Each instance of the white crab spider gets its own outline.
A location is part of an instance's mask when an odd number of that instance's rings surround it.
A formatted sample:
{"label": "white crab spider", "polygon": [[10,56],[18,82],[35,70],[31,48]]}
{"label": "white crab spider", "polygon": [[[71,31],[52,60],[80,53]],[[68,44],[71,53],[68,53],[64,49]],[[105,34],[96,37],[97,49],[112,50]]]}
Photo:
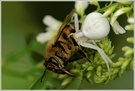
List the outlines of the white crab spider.
{"label": "white crab spider", "polygon": [[97,50],[105,62],[107,66],[108,70],[109,74],[110,72],[110,70],[108,62],[112,63],[110,62],[112,62],[110,58],[106,55],[102,49],[97,46],[96,42],[100,41],[108,35],[110,30],[110,26],[108,20],[101,14],[97,12],[93,12],[93,13],[88,14],[82,24],[81,29],[82,30],[79,30],[78,17],[76,13],[75,12],[73,16],[74,18],[75,29],[76,31],[75,36],[76,36],[78,40],[78,44],[84,47],[85,47]]}

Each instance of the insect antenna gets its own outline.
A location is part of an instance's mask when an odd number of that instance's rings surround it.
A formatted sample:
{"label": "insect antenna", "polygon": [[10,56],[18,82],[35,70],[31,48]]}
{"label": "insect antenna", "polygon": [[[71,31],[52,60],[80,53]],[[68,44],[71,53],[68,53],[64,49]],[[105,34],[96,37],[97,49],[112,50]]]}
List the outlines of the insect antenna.
{"label": "insect antenna", "polygon": [[45,69],[41,78],[41,83],[42,81],[47,69]]}

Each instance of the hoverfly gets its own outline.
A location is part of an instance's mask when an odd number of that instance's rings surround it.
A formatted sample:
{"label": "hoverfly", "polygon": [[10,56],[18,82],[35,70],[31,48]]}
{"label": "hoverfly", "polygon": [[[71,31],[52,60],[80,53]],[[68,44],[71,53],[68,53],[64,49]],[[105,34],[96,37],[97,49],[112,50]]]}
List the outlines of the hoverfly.
{"label": "hoverfly", "polygon": [[[58,32],[56,39],[53,40],[48,43],[46,48],[46,52],[44,66],[45,64],[46,69],[43,74],[41,78],[41,83],[42,81],[42,80],[45,74],[46,70],[49,70],[59,74],[66,74],[73,77],[78,76],[78,75],[73,74],[66,70],[66,67],[68,63],[75,61],[82,58],[85,58],[90,62],[89,58],[87,56],[81,48],[79,44],[78,45],[77,40],[75,36],[74,35],[75,31],[76,33],[75,26],[74,22],[71,22],[72,17],[73,19],[73,14],[75,13],[75,9],[74,9],[69,13],[71,14],[67,15],[65,19]],[[72,59],[71,56],[76,52],[77,52],[83,56],[81,57],[77,57],[76,59]]]}

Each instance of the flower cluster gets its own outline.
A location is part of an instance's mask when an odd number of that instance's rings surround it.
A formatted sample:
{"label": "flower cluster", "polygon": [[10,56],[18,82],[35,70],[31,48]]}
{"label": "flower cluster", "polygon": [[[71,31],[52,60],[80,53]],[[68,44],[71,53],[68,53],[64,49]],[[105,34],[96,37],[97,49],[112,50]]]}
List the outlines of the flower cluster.
{"label": "flower cluster", "polygon": [[57,20],[50,15],[46,15],[43,20],[43,23],[48,26],[45,30],[47,30],[47,32],[38,34],[36,38],[37,41],[41,43],[44,43],[54,38],[56,35],[60,26],[62,23],[62,22]]}
{"label": "flower cluster", "polygon": [[[121,77],[123,73],[128,67],[129,64],[131,69],[133,69],[133,54],[134,52],[132,47],[128,46],[125,46],[121,49],[125,52],[124,55],[126,57],[119,57],[117,62],[113,62],[108,64],[111,66],[110,71],[110,73],[108,72],[105,61],[102,58],[96,50],[86,48],[82,49],[87,53],[91,61],[92,59],[92,64],[86,61],[83,60],[85,59],[81,59],[77,61],[71,63],[67,66],[67,70],[68,70],[73,73],[83,75],[83,77],[87,79],[88,81],[93,83],[93,81],[96,83],[107,83],[112,80],[113,80],[118,77]],[[89,5],[93,5],[97,6],[97,8],[96,12],[99,12],[103,14],[102,16],[107,18],[115,34],[117,35],[121,34],[126,33],[126,29],[128,31],[133,31],[134,29],[134,25],[133,6],[133,2],[127,1],[129,2],[119,2],[111,3],[102,8],[100,8],[98,1],[88,1],[90,2],[84,1],[76,1],[75,4],[75,8],[77,13],[80,17],[80,21],[82,22],[86,16],[85,13],[85,11]],[[53,38],[56,35],[57,31],[61,24],[61,22],[55,19],[51,16],[47,15],[43,20],[44,24],[45,24],[49,27],[46,28],[47,32],[46,33],[42,33],[37,36],[37,41],[41,43],[44,43],[48,41]],[[110,59],[113,59],[116,54],[114,52],[113,54],[114,46],[112,46],[110,39],[107,37],[103,40],[98,42],[97,44],[107,55]],[[72,82],[73,79],[76,79],[65,75],[57,74],[59,75],[55,77],[61,80],[61,86],[65,86]],[[125,26],[125,29],[119,24],[118,19],[123,14],[127,15],[129,24]],[[127,42],[132,44],[134,43],[133,38],[134,40],[133,36],[127,38]],[[54,22],[53,23],[53,24],[50,23]]]}

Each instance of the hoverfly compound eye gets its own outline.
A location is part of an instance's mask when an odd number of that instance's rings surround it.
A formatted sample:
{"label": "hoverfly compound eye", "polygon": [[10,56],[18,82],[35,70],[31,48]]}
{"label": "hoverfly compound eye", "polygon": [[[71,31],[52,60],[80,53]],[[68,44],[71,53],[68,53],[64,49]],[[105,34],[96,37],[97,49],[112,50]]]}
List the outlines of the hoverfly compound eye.
{"label": "hoverfly compound eye", "polygon": [[82,31],[82,34],[83,32],[84,36],[90,39],[97,40],[99,40],[105,37],[109,34],[110,28],[110,26],[108,21],[105,16],[104,18],[102,15],[103,14],[101,14],[97,12],[93,12],[93,13],[88,14],[82,24],[82,29],[81,27]]}
{"label": "hoverfly compound eye", "polygon": [[58,63],[56,59],[52,57],[50,57],[49,60],[49,62],[58,67],[59,67]]}

